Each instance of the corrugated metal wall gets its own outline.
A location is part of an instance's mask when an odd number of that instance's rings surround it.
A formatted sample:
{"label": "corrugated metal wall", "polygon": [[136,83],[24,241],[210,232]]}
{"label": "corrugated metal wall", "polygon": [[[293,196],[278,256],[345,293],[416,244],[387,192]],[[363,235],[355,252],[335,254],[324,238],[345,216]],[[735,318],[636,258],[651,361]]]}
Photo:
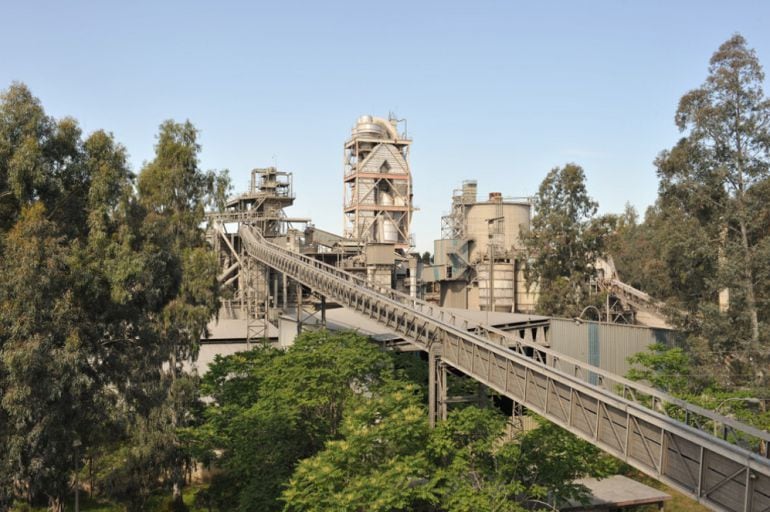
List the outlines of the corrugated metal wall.
{"label": "corrugated metal wall", "polygon": [[650,344],[657,343],[669,344],[673,342],[673,331],[646,327],[583,321],[579,322],[569,319],[552,318],[550,322],[549,340],[551,348],[566,355],[622,376],[631,368],[626,359],[639,352],[645,351]]}

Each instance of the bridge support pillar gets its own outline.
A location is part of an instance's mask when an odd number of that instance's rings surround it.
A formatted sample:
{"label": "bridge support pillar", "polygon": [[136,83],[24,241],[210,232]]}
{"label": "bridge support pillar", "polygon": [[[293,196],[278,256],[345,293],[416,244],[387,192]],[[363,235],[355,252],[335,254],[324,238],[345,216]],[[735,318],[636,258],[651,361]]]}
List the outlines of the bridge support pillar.
{"label": "bridge support pillar", "polygon": [[285,273],[282,273],[282,286],[283,290],[282,299],[283,303],[282,304],[282,308],[285,312],[287,310],[288,302],[288,288],[287,277]]}
{"label": "bridge support pillar", "polygon": [[279,295],[278,282],[278,272],[273,271],[273,293],[272,304],[274,309],[276,310],[280,307],[278,299]]}
{"label": "bridge support pillar", "polygon": [[447,371],[446,366],[441,360],[441,346],[437,344],[433,344],[430,348],[428,353],[429,361],[429,394],[428,398],[429,420],[429,425],[434,428],[438,421],[446,420],[447,416]]}
{"label": "bridge support pillar", "polygon": [[302,313],[303,303],[302,290],[302,286],[298,281],[296,288],[296,316],[297,330],[297,334],[301,334],[302,330]]}

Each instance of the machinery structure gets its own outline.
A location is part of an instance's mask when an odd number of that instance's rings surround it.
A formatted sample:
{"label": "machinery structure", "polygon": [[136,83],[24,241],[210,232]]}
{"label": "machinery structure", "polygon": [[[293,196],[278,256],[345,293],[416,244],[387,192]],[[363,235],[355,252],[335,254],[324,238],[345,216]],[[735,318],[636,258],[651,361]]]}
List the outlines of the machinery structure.
{"label": "machinery structure", "polygon": [[[524,257],[518,240],[529,227],[531,204],[527,199],[507,199],[497,192],[479,202],[476,182],[469,181],[453,194],[451,213],[442,219],[442,238],[436,241],[434,263],[423,267],[410,252],[409,225],[413,209],[408,153],[409,140],[398,134],[395,121],[365,116],[360,119],[346,148],[344,212],[347,222],[342,236],[315,228],[307,219],[289,217],[285,211],[294,201],[291,173],[269,168],[252,170],[249,190],[229,200],[225,211],[208,215],[209,237],[223,269],[218,277],[229,295],[219,316],[242,323],[246,344],[269,340],[279,324],[293,314],[297,320],[286,324],[299,331],[308,315],[320,314],[318,325],[324,326],[327,307],[343,307],[391,331],[401,342],[427,354],[429,373],[429,411],[431,424],[444,419],[454,398],[448,394],[448,372],[467,376],[520,408],[531,410],[651,476],[674,487],[717,511],[770,511],[770,483],[769,434],[671,396],[550,348],[549,336],[571,337],[566,330],[549,330],[548,318],[522,314],[506,331],[491,326],[489,317],[533,309],[536,296],[523,286]],[[626,293],[626,302],[645,302],[654,309],[655,301],[622,284],[611,271],[602,282]],[[473,323],[442,305],[486,311],[486,321]],[[437,289],[437,304],[420,299],[423,281]],[[711,434],[713,426],[722,425],[723,439]],[[590,334],[600,326],[587,325]]]}
{"label": "machinery structure", "polygon": [[412,178],[409,163],[409,148],[412,141],[398,131],[398,120],[365,115],[359,118],[352,131],[352,137],[344,144],[344,236],[367,243],[391,243],[397,249],[405,252],[413,245],[410,236],[410,226],[413,209],[412,202]]}
{"label": "machinery structure", "polygon": [[450,213],[442,217],[442,239],[434,241],[434,260],[432,265],[425,268],[422,275],[430,292],[428,298],[442,306],[487,311],[510,312],[533,312],[536,301],[536,291],[528,288],[524,279],[525,261],[520,241],[521,234],[530,228],[531,202],[525,198],[504,198],[500,192],[490,192],[488,199],[480,201],[477,197],[477,182],[469,180],[453,193]]}
{"label": "machinery structure", "polygon": [[286,246],[298,249],[302,231],[296,228],[309,224],[309,219],[288,217],[284,211],[295,201],[292,174],[270,167],[251,170],[250,185],[248,191],[228,199],[224,212],[208,213],[208,222],[221,228],[209,230],[209,238],[220,259],[221,272],[219,279],[230,293],[218,317],[224,321],[232,320],[243,321],[246,327],[244,335],[247,345],[271,337],[271,331],[275,331],[275,316],[269,313],[277,311],[280,305],[286,306],[291,295],[284,280],[280,288],[276,273],[271,273],[269,268],[251,259],[244,257],[242,242],[238,233],[239,226],[250,226],[272,240],[281,240]]}

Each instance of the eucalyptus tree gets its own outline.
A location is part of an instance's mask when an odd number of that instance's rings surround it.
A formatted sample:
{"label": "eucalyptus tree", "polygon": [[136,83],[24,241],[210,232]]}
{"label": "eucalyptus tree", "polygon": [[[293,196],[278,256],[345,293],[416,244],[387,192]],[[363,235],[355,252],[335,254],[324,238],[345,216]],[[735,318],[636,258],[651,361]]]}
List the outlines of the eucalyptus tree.
{"label": "eucalyptus tree", "polygon": [[[177,429],[189,423],[197,394],[195,383],[182,372],[182,362],[196,355],[198,339],[218,307],[217,262],[206,246],[202,226],[205,207],[222,198],[227,184],[226,174],[202,171],[198,164],[197,131],[191,123],[164,122],[160,130],[155,158],[144,167],[137,183],[128,165],[126,150],[108,133],[98,130],[84,139],[76,121],[70,118],[56,120],[49,116],[24,84],[14,84],[0,96],[0,334],[0,446],[0,504],[18,498],[36,501],[46,496],[51,510],[61,510],[76,465],[74,445],[98,459],[111,451],[120,453],[101,472],[104,492],[132,500],[167,481],[178,493],[186,457]],[[135,478],[140,467],[146,478]]]}
{"label": "eucalyptus tree", "polygon": [[711,58],[708,75],[704,83],[681,98],[674,120],[684,136],[673,149],[662,152],[657,161],[660,189],[659,204],[663,214],[669,219],[666,238],[674,242],[678,239],[683,242],[679,257],[672,266],[672,282],[676,283],[678,275],[688,275],[691,284],[678,295],[694,314],[686,326],[705,345],[704,350],[714,363],[726,369],[728,378],[736,384],[760,384],[769,380],[767,374],[770,303],[770,236],[770,103],[763,91],[764,73],[755,53],[741,35],[734,35],[720,46]]}
{"label": "eucalyptus tree", "polygon": [[525,234],[524,241],[529,257],[527,270],[530,286],[537,285],[539,293],[538,308],[542,314],[576,316],[587,303],[589,281],[594,272],[595,259],[602,255],[605,239],[608,233],[607,227],[594,219],[598,205],[588,194],[585,184],[585,173],[580,166],[570,163],[561,168],[557,167],[551,170],[542,181],[534,200],[534,215],[529,233]]}

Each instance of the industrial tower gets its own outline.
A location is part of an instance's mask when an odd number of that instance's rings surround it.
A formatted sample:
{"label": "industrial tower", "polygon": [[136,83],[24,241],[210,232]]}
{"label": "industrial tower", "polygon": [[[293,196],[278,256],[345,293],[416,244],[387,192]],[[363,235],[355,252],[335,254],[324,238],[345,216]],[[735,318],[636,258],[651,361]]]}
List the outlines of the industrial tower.
{"label": "industrial tower", "polygon": [[352,136],[344,145],[344,233],[346,237],[359,240],[365,243],[393,243],[396,249],[406,251],[412,245],[409,232],[412,213],[412,181],[408,159],[411,140],[398,132],[398,121],[365,115],[359,118],[352,131]]}

